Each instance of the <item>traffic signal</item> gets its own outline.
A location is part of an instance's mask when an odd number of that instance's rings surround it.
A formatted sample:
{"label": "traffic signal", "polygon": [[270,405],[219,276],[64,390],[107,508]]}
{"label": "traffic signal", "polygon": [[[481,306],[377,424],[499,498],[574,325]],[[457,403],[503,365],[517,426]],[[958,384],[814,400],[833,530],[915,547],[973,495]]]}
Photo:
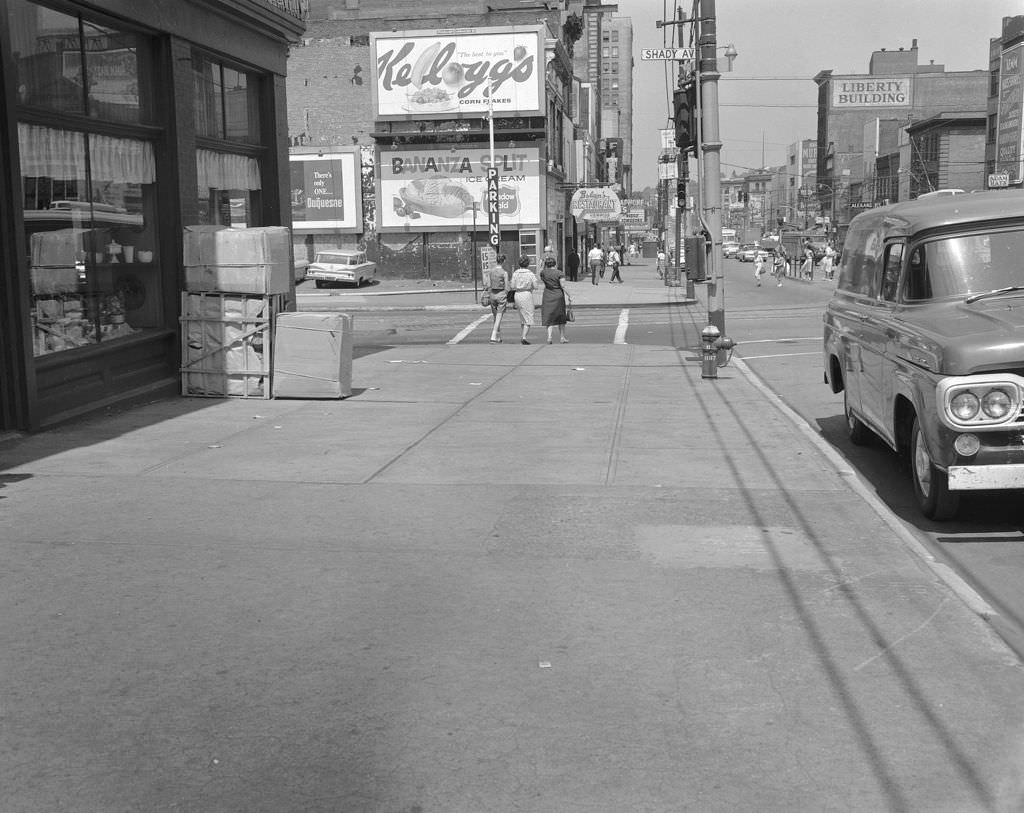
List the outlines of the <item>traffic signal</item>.
{"label": "traffic signal", "polygon": [[684,209],[686,208],[687,201],[686,186],[686,180],[680,179],[677,180],[676,195],[676,204],[677,208]]}
{"label": "traffic signal", "polygon": [[695,149],[697,142],[697,120],[696,87],[694,81],[689,81],[673,93],[674,111],[674,121],[676,137],[676,147],[683,152]]}

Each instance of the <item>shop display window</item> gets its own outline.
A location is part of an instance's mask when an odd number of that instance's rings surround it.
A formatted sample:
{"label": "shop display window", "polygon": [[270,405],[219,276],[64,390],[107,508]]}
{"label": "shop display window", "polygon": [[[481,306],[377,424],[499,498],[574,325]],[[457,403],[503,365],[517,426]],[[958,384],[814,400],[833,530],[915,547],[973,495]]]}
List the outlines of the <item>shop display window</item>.
{"label": "shop display window", "polygon": [[31,308],[34,355],[40,356],[132,336],[146,329],[162,327],[162,296],[156,240],[155,160],[150,142],[21,123],[18,127],[25,224],[32,297]]}
{"label": "shop display window", "polygon": [[199,192],[198,223],[204,225],[220,225],[236,228],[262,226],[260,215],[260,169],[258,160],[251,157],[200,149],[197,153],[197,184]]}

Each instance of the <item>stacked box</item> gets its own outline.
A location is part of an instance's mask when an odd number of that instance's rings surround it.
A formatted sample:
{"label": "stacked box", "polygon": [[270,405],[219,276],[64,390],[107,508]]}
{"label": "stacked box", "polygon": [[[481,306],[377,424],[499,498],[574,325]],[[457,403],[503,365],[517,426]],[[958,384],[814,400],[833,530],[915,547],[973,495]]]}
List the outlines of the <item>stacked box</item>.
{"label": "stacked box", "polygon": [[266,295],[287,293],[293,276],[291,257],[291,237],[289,228],[281,226],[235,229],[218,226],[187,226],[184,233],[185,283],[188,291],[212,291]]}
{"label": "stacked box", "polygon": [[38,295],[54,295],[77,291],[80,280],[80,269],[76,266],[85,256],[85,243],[89,229],[68,228],[42,232],[37,232],[30,235],[31,274],[32,292]]}
{"label": "stacked box", "polygon": [[353,341],[351,316],[347,314],[306,312],[280,313],[276,319],[273,367],[273,396],[289,398],[339,398],[351,395]]}
{"label": "stacked box", "polygon": [[182,294],[182,394],[205,397],[222,397],[269,398],[272,349],[272,328],[275,316],[282,305],[282,296],[251,296],[219,292]]}

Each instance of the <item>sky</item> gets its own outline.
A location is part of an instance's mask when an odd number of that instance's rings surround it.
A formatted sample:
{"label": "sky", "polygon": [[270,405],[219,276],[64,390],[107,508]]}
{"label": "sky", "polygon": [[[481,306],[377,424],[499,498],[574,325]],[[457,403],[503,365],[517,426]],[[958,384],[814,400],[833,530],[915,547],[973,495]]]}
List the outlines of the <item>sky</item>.
{"label": "sky", "polygon": [[[719,115],[722,172],[727,176],[751,169],[784,164],[787,145],[816,135],[817,87],[811,79],[822,70],[866,75],[872,51],[910,49],[915,38],[918,42],[918,64],[944,64],[947,71],[988,70],[989,39],[1000,36],[1003,17],[1024,14],[1023,0],[829,0],[716,0],[717,38],[720,49],[732,43],[738,52],[730,73],[720,50]],[[656,184],[661,130],[668,126],[678,62],[641,61],[641,49],[670,46],[671,27],[657,28],[656,21],[674,18],[674,0],[618,0],[618,15],[632,17],[634,40],[633,188],[637,191]],[[691,13],[693,0],[682,0],[684,12]],[[684,26],[684,43],[688,44],[690,26]]]}

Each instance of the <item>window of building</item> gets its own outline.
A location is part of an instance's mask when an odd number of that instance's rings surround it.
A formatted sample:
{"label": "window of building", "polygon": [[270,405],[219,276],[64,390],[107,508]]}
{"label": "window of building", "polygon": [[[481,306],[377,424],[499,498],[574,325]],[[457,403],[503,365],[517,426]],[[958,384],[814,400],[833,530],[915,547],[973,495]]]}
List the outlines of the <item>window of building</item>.
{"label": "window of building", "polygon": [[616,45],[611,48],[611,56],[614,60],[619,58],[619,49]]}
{"label": "window of building", "polygon": [[103,25],[82,15],[58,12],[28,0],[8,0],[6,5],[15,59],[18,112],[17,132],[34,355],[41,356],[121,339],[151,328],[162,328],[163,300],[157,258],[157,178],[153,128],[137,126],[154,123],[156,104],[152,78],[153,46],[147,35]]}
{"label": "window of building", "polygon": [[151,85],[152,52],[141,35],[92,22],[77,15],[56,11],[26,0],[12,0],[7,5],[16,70],[16,85],[19,105],[60,114],[79,115],[102,121],[122,123],[149,123],[152,119],[152,99],[139,94],[140,87]]}
{"label": "window of building", "polygon": [[199,198],[199,223],[242,228],[262,225],[261,212],[261,159],[263,150],[257,147],[260,142],[259,76],[221,62],[197,51],[193,55],[194,117],[199,147],[196,157]]}

